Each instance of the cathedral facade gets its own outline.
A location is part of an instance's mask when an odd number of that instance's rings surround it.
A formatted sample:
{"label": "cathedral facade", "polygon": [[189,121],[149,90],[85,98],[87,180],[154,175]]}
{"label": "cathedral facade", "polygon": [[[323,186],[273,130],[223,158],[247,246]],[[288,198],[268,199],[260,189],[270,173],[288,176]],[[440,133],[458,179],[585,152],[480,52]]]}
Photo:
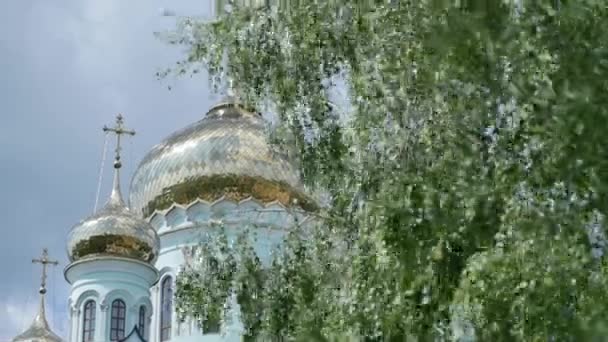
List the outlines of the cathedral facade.
{"label": "cathedral facade", "polygon": [[[238,320],[237,304],[233,321],[209,325],[205,331],[199,323],[189,319],[181,320],[176,313],[174,293],[176,279],[184,266],[192,262],[194,247],[211,242],[211,237],[221,229],[231,242],[246,229],[256,234],[254,248],[262,260],[269,260],[271,251],[280,245],[286,233],[297,221],[300,225],[309,219],[307,212],[314,209],[314,203],[303,190],[296,170],[288,160],[267,142],[265,130],[265,121],[259,113],[244,106],[234,97],[229,96],[211,108],[201,120],[173,134],[156,146],[143,158],[131,180],[128,201],[122,196],[120,182],[120,144],[122,136],[135,134],[124,127],[122,117],[118,117],[116,126],[104,130],[117,136],[113,190],[105,206],[73,227],[67,238],[67,249],[70,263],[64,270],[65,279],[70,284],[69,311],[70,326],[67,341],[72,342],[146,341],[154,342],[239,341],[243,332]],[[41,311],[34,323],[39,327],[14,338],[14,342],[37,341],[61,341],[49,329],[44,316],[44,294],[41,294]]]}

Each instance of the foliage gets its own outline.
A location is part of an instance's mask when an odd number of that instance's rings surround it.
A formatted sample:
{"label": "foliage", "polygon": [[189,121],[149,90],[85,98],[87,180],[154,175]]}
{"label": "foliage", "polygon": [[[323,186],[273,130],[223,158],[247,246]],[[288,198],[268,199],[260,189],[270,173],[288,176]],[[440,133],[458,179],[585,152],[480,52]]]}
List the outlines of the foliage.
{"label": "foliage", "polygon": [[192,251],[193,257],[198,259],[197,272],[193,272],[188,264],[176,281],[177,289],[175,295],[178,302],[177,311],[180,320],[185,321],[189,318],[193,319],[206,331],[226,318],[224,307],[232,293],[231,283],[226,280],[231,279],[236,267],[235,261],[229,250],[229,245],[224,233],[213,239],[208,239],[209,243],[202,245],[202,249]]}
{"label": "foliage", "polygon": [[[607,326],[599,308],[607,304],[605,266],[601,256],[608,189],[608,138],[603,131],[608,127],[608,6],[600,0],[562,1],[483,2],[463,1],[377,1],[367,6],[348,1],[299,2],[286,8],[264,7],[255,9],[236,6],[212,23],[184,19],[167,40],[188,47],[188,56],[173,69],[179,75],[205,67],[217,83],[228,74],[236,81],[247,101],[261,107],[270,103],[281,119],[273,138],[298,156],[304,180],[313,189],[324,189],[331,200],[312,236],[292,233],[281,251],[267,268],[242,250],[233,250],[234,256],[248,255],[220,291],[236,288],[243,303],[245,322],[250,336],[276,340],[325,340],[347,337],[369,341],[417,339],[422,340],[465,339],[458,332],[470,323],[478,340],[574,340],[600,338]],[[205,308],[193,294],[178,297],[186,315],[199,315]],[[182,275],[181,287],[193,286],[212,275],[195,269]],[[331,99],[343,105],[327,106]]]}

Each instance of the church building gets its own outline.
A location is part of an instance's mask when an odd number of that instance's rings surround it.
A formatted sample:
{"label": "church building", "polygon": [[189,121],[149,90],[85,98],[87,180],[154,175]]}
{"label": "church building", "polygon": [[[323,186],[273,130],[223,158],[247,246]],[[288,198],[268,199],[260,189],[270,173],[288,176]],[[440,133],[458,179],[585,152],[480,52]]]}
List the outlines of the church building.
{"label": "church building", "polygon": [[[184,342],[241,341],[242,331],[237,312],[232,323],[220,322],[203,330],[192,319],[180,320],[176,312],[174,295],[176,279],[184,265],[192,261],[192,248],[207,243],[220,226],[229,239],[233,239],[247,227],[256,232],[256,251],[262,260],[269,260],[271,251],[279,245],[290,228],[309,219],[307,212],[315,204],[304,191],[295,167],[267,141],[264,120],[261,114],[241,104],[236,96],[228,96],[212,107],[201,120],[173,134],[151,149],[138,166],[131,181],[128,201],[122,194],[120,182],[121,158],[121,139],[136,133],[125,128],[122,116],[118,115],[115,127],[104,127],[105,133],[117,136],[113,188],[105,206],[73,227],[67,237],[67,251],[70,262],[64,269],[65,280],[70,284],[68,342],[146,341],[153,342]],[[43,265],[43,279],[40,291],[40,309],[31,327],[12,341],[17,342],[59,342],[63,340],[51,331],[46,320],[44,303],[46,268],[51,262],[46,253],[37,261]]]}

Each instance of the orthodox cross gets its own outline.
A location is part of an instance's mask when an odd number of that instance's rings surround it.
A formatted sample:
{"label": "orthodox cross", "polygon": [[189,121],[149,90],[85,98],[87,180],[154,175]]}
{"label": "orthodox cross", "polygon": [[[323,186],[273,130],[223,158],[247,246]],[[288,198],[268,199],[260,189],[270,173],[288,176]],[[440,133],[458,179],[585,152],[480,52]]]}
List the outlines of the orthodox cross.
{"label": "orthodox cross", "polygon": [[118,114],[116,118],[116,127],[110,127],[104,126],[103,129],[104,132],[111,132],[116,134],[117,138],[116,153],[114,165],[117,169],[121,167],[120,157],[121,145],[121,136],[126,134],[133,136],[137,133],[135,131],[126,129],[124,126],[124,122],[122,114]]}
{"label": "orthodox cross", "polygon": [[241,101],[241,94],[239,90],[236,86],[234,79],[230,76],[228,76],[227,81],[226,89],[225,92],[225,96],[231,99],[232,100]]}
{"label": "orthodox cross", "polygon": [[48,259],[48,252],[47,247],[43,249],[42,257],[38,259],[32,259],[32,263],[40,263],[42,266],[41,287],[40,290],[41,295],[46,293],[46,288],[47,266],[50,265],[58,265],[58,261]]}

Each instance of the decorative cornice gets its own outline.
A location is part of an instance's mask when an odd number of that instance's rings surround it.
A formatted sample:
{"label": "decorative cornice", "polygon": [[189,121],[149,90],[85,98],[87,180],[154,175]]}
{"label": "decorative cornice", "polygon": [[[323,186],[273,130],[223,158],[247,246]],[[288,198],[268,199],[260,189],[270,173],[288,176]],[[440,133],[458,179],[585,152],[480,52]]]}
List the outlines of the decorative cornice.
{"label": "decorative cornice", "polygon": [[149,215],[157,211],[165,210],[175,204],[186,204],[198,199],[209,201],[214,201],[219,198],[225,198],[235,201],[241,201],[250,198],[256,198],[265,203],[278,202],[286,207],[301,208],[307,211],[315,211],[319,208],[316,203],[303,192],[282,181],[272,181],[259,176],[225,174],[221,175],[207,175],[196,178],[188,179],[183,182],[164,189],[164,192],[147,203],[143,211],[144,216]]}
{"label": "decorative cornice", "polygon": [[244,222],[253,226],[274,226],[282,228],[287,228],[297,222],[301,224],[312,219],[310,213],[301,209],[285,207],[279,200],[264,203],[254,198],[250,197],[237,202],[223,196],[212,202],[209,202],[198,198],[187,204],[181,204],[175,203],[163,210],[157,210],[153,213],[147,219],[158,232],[168,228],[172,230],[194,224],[198,225],[203,224],[213,226],[225,224],[239,224]]}
{"label": "decorative cornice", "polygon": [[158,270],[153,266],[148,263],[138,260],[130,258],[115,256],[91,256],[68,264],[64,270],[64,278],[69,284],[73,284],[67,275],[77,268],[81,270],[78,266],[87,264],[86,269],[90,272],[95,266],[102,268],[107,267],[108,263],[114,263],[118,262],[118,264],[112,264],[114,268],[121,263],[124,263],[120,270],[124,269],[125,272],[129,272],[128,266],[137,265],[143,269],[147,269],[150,276],[155,277],[151,284],[152,285],[158,281]]}

